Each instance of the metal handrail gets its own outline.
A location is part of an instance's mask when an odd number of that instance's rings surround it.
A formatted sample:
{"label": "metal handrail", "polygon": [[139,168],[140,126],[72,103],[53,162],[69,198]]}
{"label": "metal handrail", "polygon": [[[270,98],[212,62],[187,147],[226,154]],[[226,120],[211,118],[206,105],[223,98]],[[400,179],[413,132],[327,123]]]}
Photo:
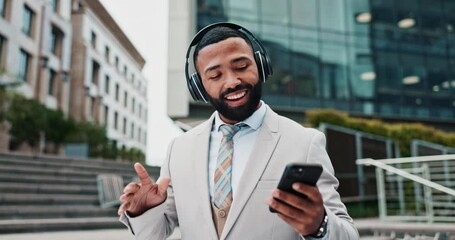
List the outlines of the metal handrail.
{"label": "metal handrail", "polygon": [[[397,164],[410,163],[425,162],[429,162],[445,160],[454,160],[455,158],[455,154],[450,154],[448,155],[442,155],[428,156],[410,157],[402,158],[386,159],[382,159],[374,160],[370,158],[364,159],[358,159],[356,162],[358,165],[357,161],[363,162],[363,160],[367,160],[368,159],[376,162],[380,162],[386,164]],[[373,165],[375,164],[370,164]]]}
{"label": "metal handrail", "polygon": [[[421,157],[405,158],[401,158],[385,160],[375,160],[370,158],[364,159],[360,159],[356,160],[356,164],[370,166],[372,165],[385,170],[391,172],[400,176],[414,181],[421,184],[432,188],[453,196],[455,196],[455,190],[449,188],[416,175],[411,174],[405,171],[388,165],[386,164],[406,163],[415,162],[416,160],[420,162],[429,161],[444,160],[448,160],[455,159],[455,154],[452,155],[434,156],[427,157],[429,156]],[[410,159],[414,159],[414,161],[408,160]]]}

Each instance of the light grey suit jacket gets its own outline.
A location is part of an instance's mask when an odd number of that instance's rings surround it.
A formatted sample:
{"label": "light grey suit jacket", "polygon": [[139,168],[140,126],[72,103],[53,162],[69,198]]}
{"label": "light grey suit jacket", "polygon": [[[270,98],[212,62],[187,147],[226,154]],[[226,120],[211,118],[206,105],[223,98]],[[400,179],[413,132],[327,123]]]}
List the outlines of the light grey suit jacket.
{"label": "light grey suit jacket", "polygon": [[[238,186],[236,197],[233,201],[222,235],[220,239],[257,239],[261,240],[272,239],[282,240],[293,239],[299,239],[299,235],[287,224],[274,214],[269,212],[265,200],[277,186],[278,182],[287,163],[293,162],[322,164],[324,170],[317,184],[322,195],[328,218],[329,239],[343,240],[352,239],[358,239],[358,233],[337,192],[338,181],[334,176],[334,171],[325,149],[325,136],[320,132],[314,129],[306,128],[286,118],[280,116],[267,107],[267,112],[246,168]],[[164,239],[172,233],[175,226],[179,224],[183,239],[212,240],[217,239],[217,234],[212,218],[208,181],[208,165],[209,139],[213,120],[213,116],[205,122],[175,139],[170,145],[167,158],[163,164],[160,175],[170,176],[172,186],[168,190],[168,197],[166,202],[135,218],[121,217],[121,221],[131,228],[137,239]]]}

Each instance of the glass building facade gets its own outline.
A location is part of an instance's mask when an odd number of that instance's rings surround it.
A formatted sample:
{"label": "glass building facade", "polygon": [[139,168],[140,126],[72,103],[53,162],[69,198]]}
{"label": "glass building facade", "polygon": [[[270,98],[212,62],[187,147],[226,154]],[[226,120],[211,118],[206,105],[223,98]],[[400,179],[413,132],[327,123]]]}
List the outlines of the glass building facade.
{"label": "glass building facade", "polygon": [[301,110],[312,108],[331,108],[363,115],[435,120],[446,120],[455,118],[455,0],[280,0],[197,0],[197,26],[199,30],[212,22],[225,21],[237,23],[252,31],[263,42],[272,60],[274,74],[264,86],[264,99],[270,106]]}

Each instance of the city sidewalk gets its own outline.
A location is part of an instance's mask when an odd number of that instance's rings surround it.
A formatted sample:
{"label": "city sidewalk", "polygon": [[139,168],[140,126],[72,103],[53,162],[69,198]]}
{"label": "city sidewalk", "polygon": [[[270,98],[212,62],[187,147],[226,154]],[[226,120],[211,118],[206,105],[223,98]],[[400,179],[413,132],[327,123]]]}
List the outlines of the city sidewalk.
{"label": "city sidewalk", "polygon": [[[63,240],[61,239],[68,240],[107,240],[133,240],[134,236],[126,229],[112,229],[96,230],[74,231],[52,232],[32,233],[10,234],[0,235],[0,240]],[[181,239],[180,232],[177,228],[172,236],[167,239],[170,240],[177,240]]]}

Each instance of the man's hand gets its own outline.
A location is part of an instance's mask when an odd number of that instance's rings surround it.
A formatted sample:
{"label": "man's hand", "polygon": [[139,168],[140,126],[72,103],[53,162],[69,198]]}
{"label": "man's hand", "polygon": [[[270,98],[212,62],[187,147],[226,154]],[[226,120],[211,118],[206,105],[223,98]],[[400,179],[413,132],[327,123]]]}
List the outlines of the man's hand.
{"label": "man's hand", "polygon": [[[317,187],[315,187],[299,183],[294,183],[292,187],[295,190],[307,196],[307,198],[302,198],[296,195],[277,189],[273,190],[272,196],[265,201],[269,206],[277,211],[278,216],[295,229],[300,234],[304,236],[312,235],[317,233],[318,229],[321,225],[324,217],[324,210],[322,197]],[[282,201],[282,202],[276,200],[278,199]]]}
{"label": "man's hand", "polygon": [[121,215],[127,212],[131,217],[135,217],[140,215],[152,208],[159,205],[165,201],[167,197],[167,189],[169,185],[170,181],[170,177],[160,177],[155,184],[151,179],[145,168],[139,163],[135,163],[134,167],[138,177],[139,177],[141,183],[132,182],[127,185],[124,189],[124,194],[120,196],[121,205],[118,210],[118,214]]}

